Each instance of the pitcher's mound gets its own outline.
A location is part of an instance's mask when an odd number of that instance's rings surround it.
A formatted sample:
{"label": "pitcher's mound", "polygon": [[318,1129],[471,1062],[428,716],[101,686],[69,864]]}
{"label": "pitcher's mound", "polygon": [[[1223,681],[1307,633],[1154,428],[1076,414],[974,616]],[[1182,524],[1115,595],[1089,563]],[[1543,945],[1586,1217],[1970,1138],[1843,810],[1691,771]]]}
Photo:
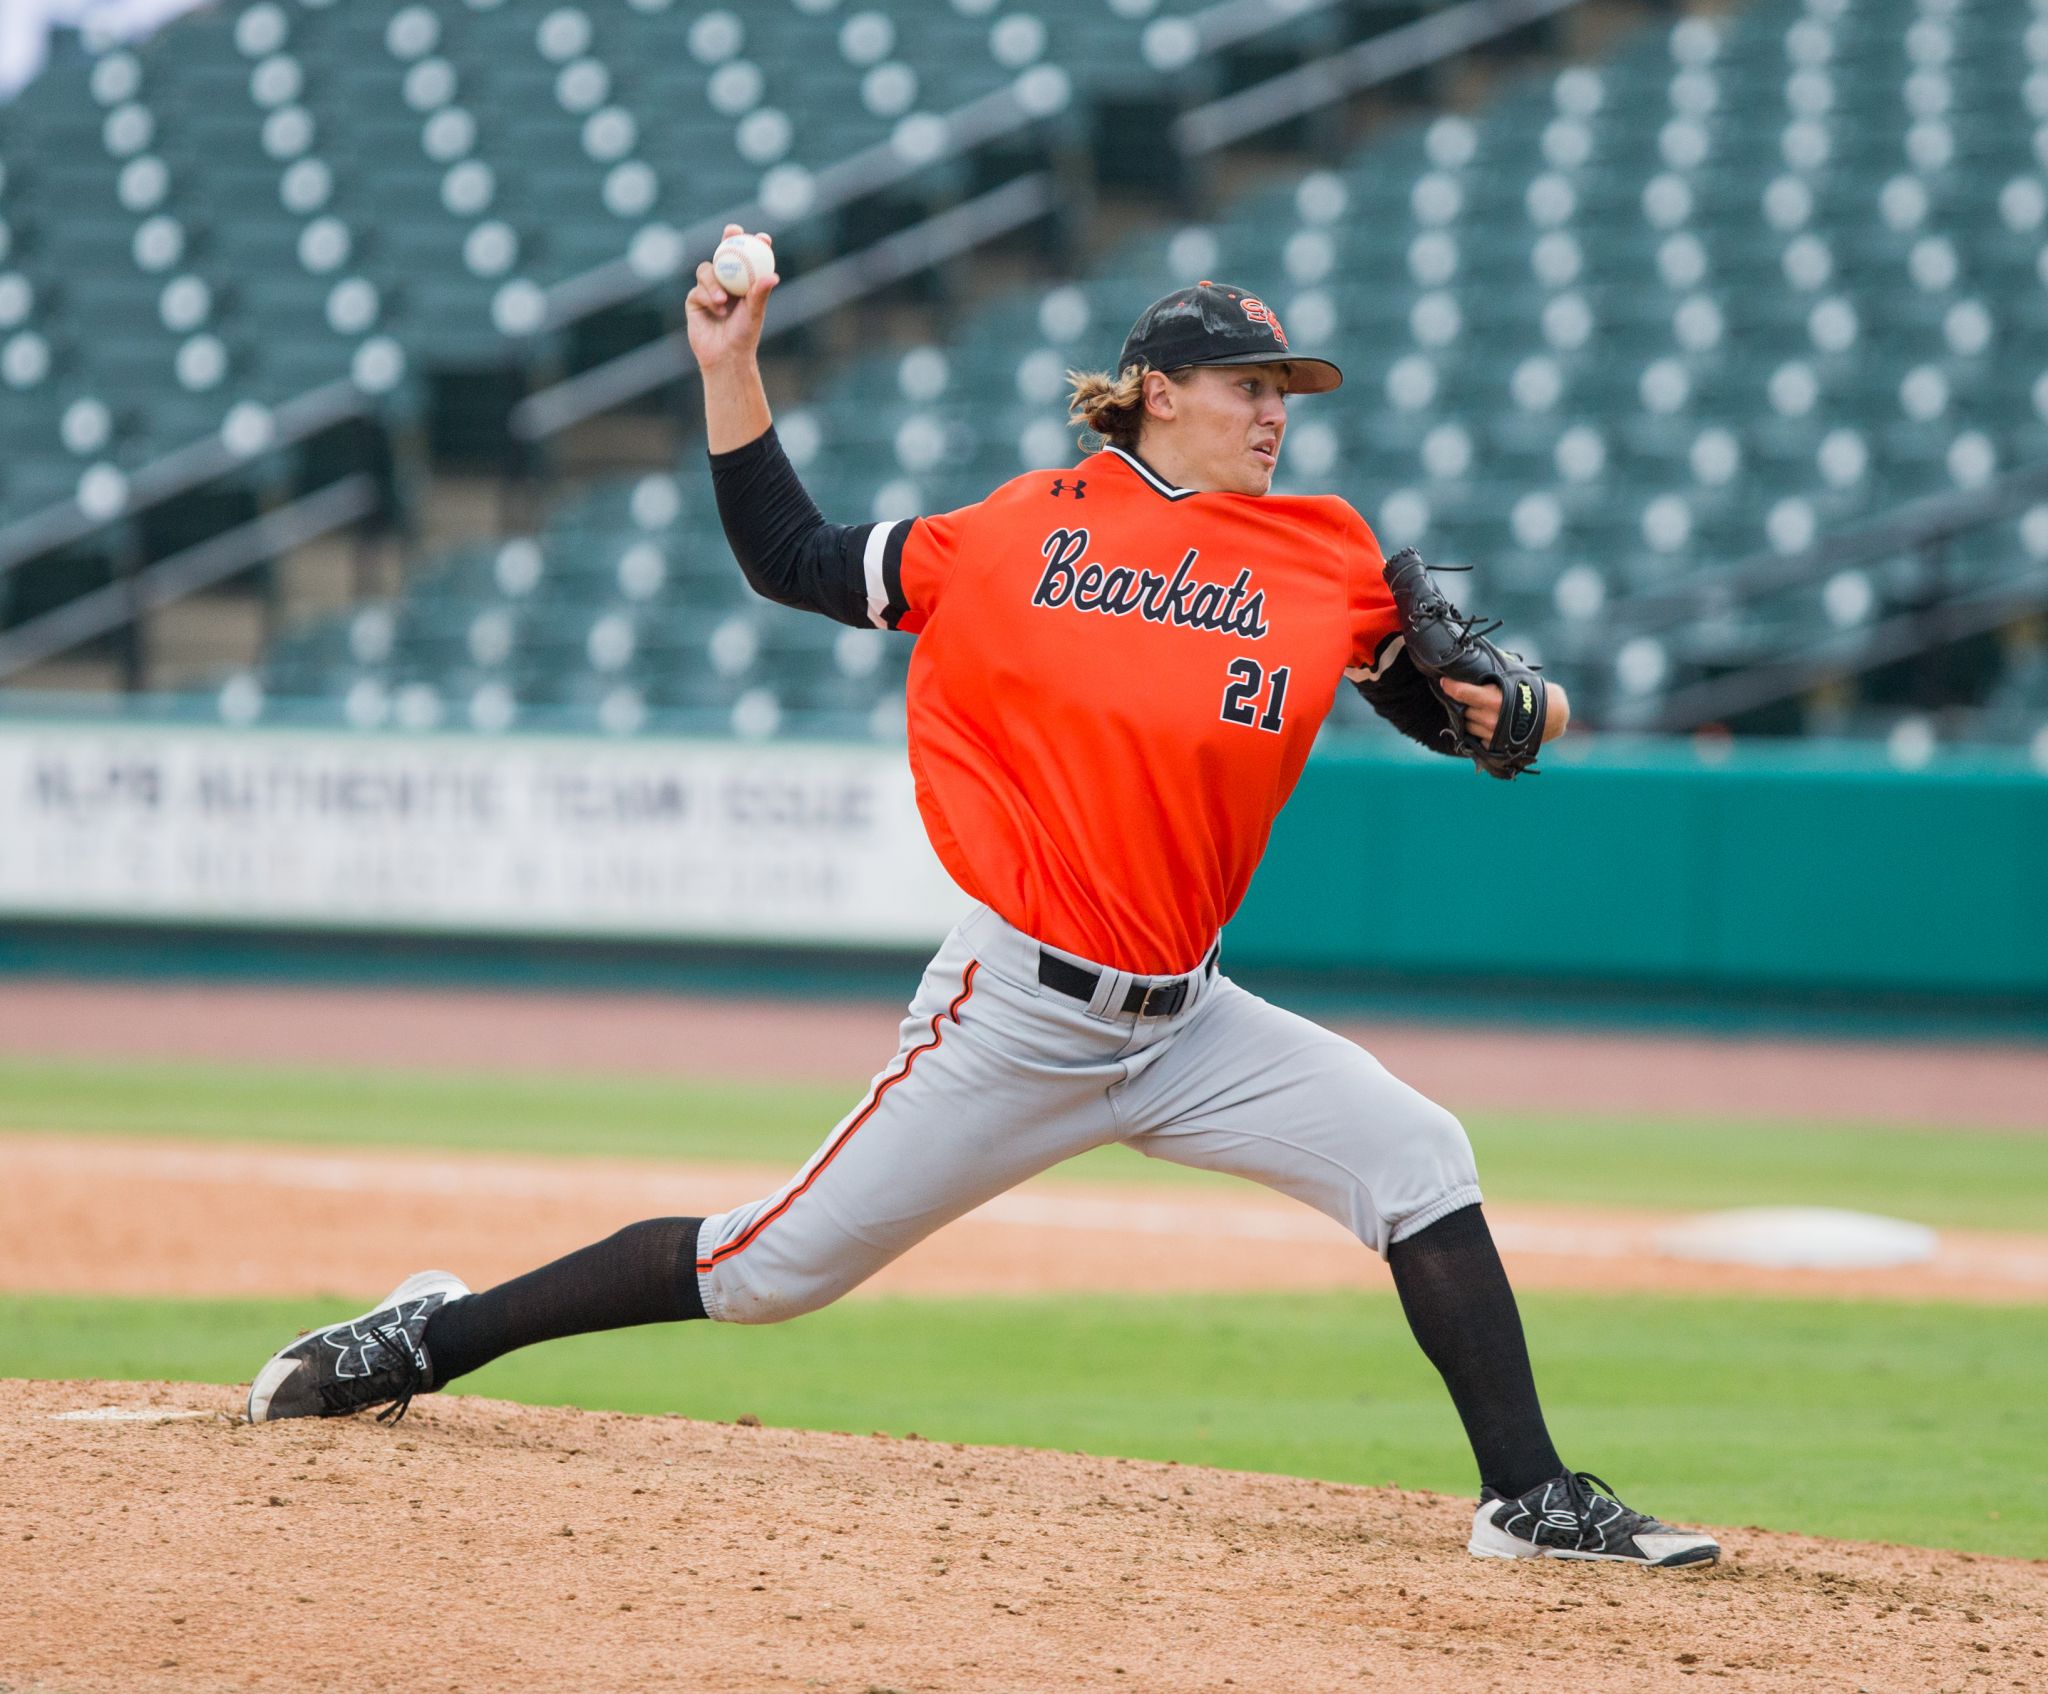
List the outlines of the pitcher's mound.
{"label": "pitcher's mound", "polygon": [[1567,1687],[1821,1689],[2038,1688],[2048,1682],[2043,1567],[2016,1561],[1729,1530],[1720,1568],[1680,1572],[1472,1560],[1462,1551],[1471,1505],[1438,1496],[1058,1454],[545,1409],[458,1398],[423,1401],[395,1428],[364,1419],[251,1427],[201,1414],[236,1409],[231,1390],[178,1384],[0,1382],[0,1684],[31,1689],[379,1691],[672,1690],[1315,1690],[1380,1687],[1447,1691]]}

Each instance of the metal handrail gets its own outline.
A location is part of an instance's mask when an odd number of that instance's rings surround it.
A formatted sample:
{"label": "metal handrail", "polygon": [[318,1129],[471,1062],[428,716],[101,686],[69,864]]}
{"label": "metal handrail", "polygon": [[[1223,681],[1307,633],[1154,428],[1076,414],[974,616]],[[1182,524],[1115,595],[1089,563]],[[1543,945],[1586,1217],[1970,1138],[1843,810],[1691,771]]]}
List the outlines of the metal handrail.
{"label": "metal handrail", "polygon": [[1186,19],[1194,34],[1192,56],[1197,58],[1253,38],[1267,30],[1296,22],[1330,9],[1341,0],[1223,0]]}
{"label": "metal handrail", "polygon": [[[1041,65],[1024,70],[1008,85],[936,118],[942,130],[927,131],[931,143],[907,151],[894,136],[815,173],[802,216],[816,216],[909,180],[938,163],[1057,115],[1072,99],[1069,78],[1057,66]],[[540,328],[551,329],[623,302],[676,277],[712,251],[729,221],[760,228],[772,218],[757,198],[688,226],[668,253],[636,262],[629,254],[548,288]],[[1184,20],[1193,37],[1191,57],[1198,58],[1334,7],[1343,0],[1221,0]]]}
{"label": "metal handrail", "polygon": [[[942,161],[1060,112],[1072,95],[1063,73],[1043,65],[1033,70],[1051,73],[1050,81],[1027,70],[1009,87],[983,97],[936,121],[945,128],[944,146],[931,154],[911,159],[892,142],[879,143],[815,174],[801,217],[813,217],[839,209],[864,196],[898,184]],[[549,287],[535,333],[552,330],[637,297],[684,274],[714,250],[728,222],[759,229],[776,219],[757,197],[690,225],[660,252],[644,253],[637,263],[632,253]]]}
{"label": "metal handrail", "polygon": [[93,590],[0,635],[0,680],[69,648],[109,632],[147,613],[214,585],[319,536],[371,516],[379,507],[377,483],[366,473],[352,473],[322,489],[151,564],[134,575]]}
{"label": "metal handrail", "polygon": [[[1725,613],[1744,603],[1807,586],[1844,569],[1909,553],[1932,553],[1957,536],[2001,520],[2048,493],[2048,462],[2012,470],[1984,488],[1923,497],[1860,525],[1826,537],[1797,554],[1756,553],[1731,565],[1703,567],[1667,586],[1618,599],[1608,607],[1607,623],[1615,636],[1666,633],[1700,615]],[[2000,583],[1963,587],[1935,601],[1862,627],[1832,632],[1721,676],[1710,677],[1610,712],[1617,725],[1680,733],[1784,699],[1832,678],[1863,672],[1990,629],[2048,604],[2048,567]]]}
{"label": "metal handrail", "polygon": [[[1054,181],[1049,171],[1027,174],[778,287],[774,316],[764,328],[764,336],[786,333],[862,296],[1049,214],[1058,203]],[[512,435],[528,442],[539,442],[688,375],[695,367],[683,333],[673,332],[521,400],[509,416]]]}
{"label": "metal handrail", "polygon": [[143,466],[131,478],[120,510],[101,518],[85,513],[74,496],[0,529],[0,577],[30,559],[80,539],[135,512],[185,492],[216,477],[348,419],[370,414],[373,403],[350,381],[340,380],[297,396],[273,409],[271,437],[256,454],[231,449],[216,434],[189,444]]}
{"label": "metal handrail", "polygon": [[1856,564],[1918,551],[2000,519],[2048,493],[2048,462],[2011,471],[1983,488],[1922,497],[1866,523],[1825,537],[1796,554],[1756,553],[1732,565],[1708,566],[1664,586],[1619,598],[1608,606],[1609,620],[1633,633],[1652,633],[1671,628],[1701,613],[1724,611],[1741,602],[1807,584]]}
{"label": "metal handrail", "polygon": [[1170,127],[1172,142],[1183,157],[1199,157],[1435,63],[1566,10],[1580,0],[1469,0],[1308,63],[1183,113]]}
{"label": "metal handrail", "polygon": [[1858,674],[1900,661],[1922,651],[1986,633],[2032,611],[2048,608],[2048,567],[2040,567],[2015,580],[1965,592],[1859,629],[1831,634],[1814,647],[1673,691],[1658,702],[1654,726],[1664,733],[1682,733],[1774,703],[1844,675]]}

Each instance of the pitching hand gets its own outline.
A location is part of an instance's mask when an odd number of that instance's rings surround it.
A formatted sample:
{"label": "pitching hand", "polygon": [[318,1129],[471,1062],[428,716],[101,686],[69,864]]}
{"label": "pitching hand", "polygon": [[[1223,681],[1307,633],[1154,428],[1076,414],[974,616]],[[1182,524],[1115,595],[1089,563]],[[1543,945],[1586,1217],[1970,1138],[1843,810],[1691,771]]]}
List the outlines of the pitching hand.
{"label": "pitching hand", "polygon": [[[736,357],[751,358],[761,335],[768,296],[779,283],[779,272],[758,280],[749,294],[743,297],[732,296],[717,280],[708,259],[697,266],[695,283],[685,300],[688,342],[700,368],[710,370]],[[727,224],[722,236],[746,233],[739,224]],[[772,247],[772,238],[763,231],[759,238]]]}

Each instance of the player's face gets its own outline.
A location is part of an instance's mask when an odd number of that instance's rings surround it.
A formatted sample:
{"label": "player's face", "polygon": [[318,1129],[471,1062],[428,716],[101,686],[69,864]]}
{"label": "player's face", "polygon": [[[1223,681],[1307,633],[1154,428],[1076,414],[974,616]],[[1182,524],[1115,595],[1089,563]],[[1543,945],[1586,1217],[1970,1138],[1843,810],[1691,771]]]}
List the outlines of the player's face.
{"label": "player's face", "polygon": [[1180,485],[1205,491],[1263,495],[1270,489],[1286,427],[1287,365],[1197,367],[1185,383],[1166,385],[1171,415],[1149,417],[1146,438],[1153,463]]}

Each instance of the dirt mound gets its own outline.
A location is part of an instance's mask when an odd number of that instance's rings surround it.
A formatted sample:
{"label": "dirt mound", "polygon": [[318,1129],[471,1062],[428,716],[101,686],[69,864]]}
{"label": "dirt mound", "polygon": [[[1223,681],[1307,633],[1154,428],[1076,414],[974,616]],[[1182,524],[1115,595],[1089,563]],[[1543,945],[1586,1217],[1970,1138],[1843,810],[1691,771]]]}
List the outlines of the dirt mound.
{"label": "dirt mound", "polygon": [[[2048,1571],[2040,1564],[1734,1530],[1721,1568],[1674,1573],[1474,1561],[1461,1551],[1469,1506],[1443,1497],[1126,1461],[450,1400],[424,1402],[396,1429],[361,1420],[252,1429],[232,1422],[226,1390],[185,1385],[0,1383],[0,1685],[19,1690],[608,1690],[1296,1690],[1405,1685],[1445,1691],[1576,1685],[1806,1689],[2039,1688],[2048,1677]],[[172,1421],[57,1416],[94,1408],[198,1412]]]}

